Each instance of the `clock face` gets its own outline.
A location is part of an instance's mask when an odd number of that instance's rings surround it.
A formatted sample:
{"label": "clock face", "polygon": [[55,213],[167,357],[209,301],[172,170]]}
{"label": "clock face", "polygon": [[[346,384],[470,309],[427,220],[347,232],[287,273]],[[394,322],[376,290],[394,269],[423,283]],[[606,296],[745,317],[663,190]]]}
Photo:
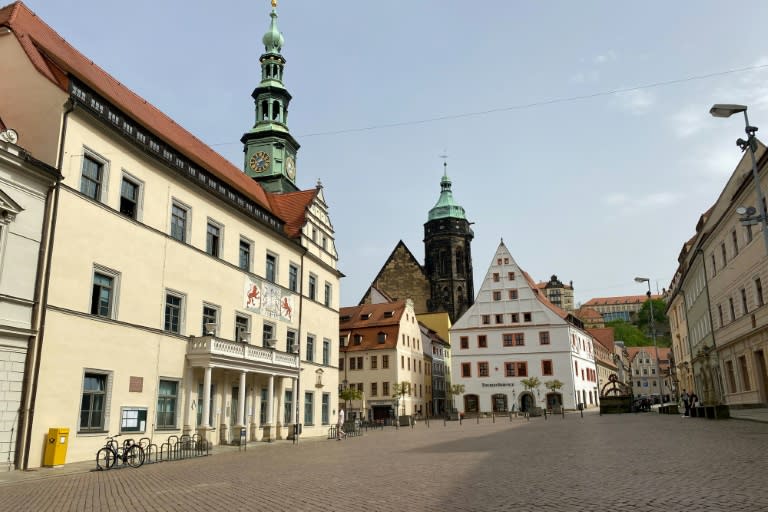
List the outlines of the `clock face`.
{"label": "clock face", "polygon": [[286,160],[286,173],[289,179],[294,180],[296,175],[296,167],[294,158],[292,156],[288,156]]}
{"label": "clock face", "polygon": [[249,160],[249,164],[250,168],[256,172],[260,173],[265,171],[269,168],[270,162],[270,157],[266,152],[260,151],[253,154]]}

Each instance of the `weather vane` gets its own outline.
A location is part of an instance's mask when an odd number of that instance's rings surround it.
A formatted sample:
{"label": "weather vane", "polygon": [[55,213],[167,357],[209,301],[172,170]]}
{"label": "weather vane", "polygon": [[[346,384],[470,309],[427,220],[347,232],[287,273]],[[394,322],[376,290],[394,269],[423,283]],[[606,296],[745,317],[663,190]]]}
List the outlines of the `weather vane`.
{"label": "weather vane", "polygon": [[439,155],[438,154],[439,158],[444,160],[444,167],[447,167],[447,159],[448,157],[447,152],[448,151],[444,150],[443,154]]}

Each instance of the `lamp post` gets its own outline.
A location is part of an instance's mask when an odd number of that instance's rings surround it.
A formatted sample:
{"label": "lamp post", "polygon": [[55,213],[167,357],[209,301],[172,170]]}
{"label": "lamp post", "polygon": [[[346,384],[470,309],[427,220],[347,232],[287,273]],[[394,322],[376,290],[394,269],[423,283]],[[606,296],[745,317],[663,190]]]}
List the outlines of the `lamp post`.
{"label": "lamp post", "polygon": [[636,277],[634,282],[641,283],[646,282],[648,285],[648,290],[647,295],[649,303],[650,323],[651,334],[652,336],[655,353],[655,359],[656,373],[660,398],[660,403],[664,404],[664,395],[662,385],[659,363],[659,358],[656,335],[652,301],[650,278]]}
{"label": "lamp post", "polygon": [[748,136],[746,141],[740,138],[736,142],[743,152],[749,149],[750,153],[752,168],[752,176],[757,196],[758,204],[757,208],[753,206],[743,207],[737,208],[736,212],[741,216],[740,221],[744,226],[749,226],[761,223],[764,243],[768,254],[768,212],[766,212],[766,203],[761,189],[760,184],[756,160],[757,140],[755,134],[758,128],[749,124],[747,112],[747,106],[743,105],[729,104],[714,104],[710,110],[710,114],[715,117],[727,118],[736,113],[743,112],[745,123],[745,131]]}

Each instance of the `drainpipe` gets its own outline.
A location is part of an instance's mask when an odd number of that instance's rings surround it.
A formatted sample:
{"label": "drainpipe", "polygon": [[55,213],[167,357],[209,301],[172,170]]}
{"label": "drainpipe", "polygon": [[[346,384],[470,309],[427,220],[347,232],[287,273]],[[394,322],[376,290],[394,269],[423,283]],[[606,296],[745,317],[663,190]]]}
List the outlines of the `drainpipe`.
{"label": "drainpipe", "polygon": [[302,333],[301,329],[303,316],[303,283],[304,261],[307,249],[303,247],[304,251],[301,253],[299,276],[299,317],[297,337],[296,341],[297,345],[297,352],[298,364],[295,394],[294,400],[295,402],[295,416],[296,422],[294,426],[294,444],[298,444],[299,438],[298,425],[302,424],[300,416],[300,389],[302,367],[301,362],[301,339]]}
{"label": "drainpipe", "polygon": [[16,447],[16,466],[25,471],[29,468],[29,455],[36,397],[44,335],[51,270],[51,262],[55,236],[63,165],[64,143],[66,136],[68,116],[75,109],[75,102],[70,99],[64,105],[61,136],[59,144],[58,159],[56,167],[59,173],[53,188],[52,207],[49,203],[50,197],[46,202],[46,214],[41,246],[39,250],[34,302],[35,306],[32,312],[31,327],[38,332],[29,338],[22,393],[22,407],[19,432]]}

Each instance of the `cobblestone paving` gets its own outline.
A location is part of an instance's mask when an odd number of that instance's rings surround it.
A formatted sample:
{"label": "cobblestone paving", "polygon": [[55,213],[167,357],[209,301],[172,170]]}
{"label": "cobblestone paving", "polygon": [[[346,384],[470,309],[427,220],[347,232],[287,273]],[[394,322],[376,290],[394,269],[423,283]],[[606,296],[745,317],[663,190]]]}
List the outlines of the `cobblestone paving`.
{"label": "cobblestone paving", "polygon": [[562,417],[505,420],[455,423],[432,422],[430,428],[420,423],[413,429],[388,429],[341,441],[304,439],[297,447],[288,443],[258,444],[243,452],[227,452],[204,458],[105,472],[90,472],[0,485],[0,511],[253,511],[530,511],[768,511],[768,424],[738,421],[717,421],[650,414],[599,416],[591,412],[582,419],[576,413]]}

